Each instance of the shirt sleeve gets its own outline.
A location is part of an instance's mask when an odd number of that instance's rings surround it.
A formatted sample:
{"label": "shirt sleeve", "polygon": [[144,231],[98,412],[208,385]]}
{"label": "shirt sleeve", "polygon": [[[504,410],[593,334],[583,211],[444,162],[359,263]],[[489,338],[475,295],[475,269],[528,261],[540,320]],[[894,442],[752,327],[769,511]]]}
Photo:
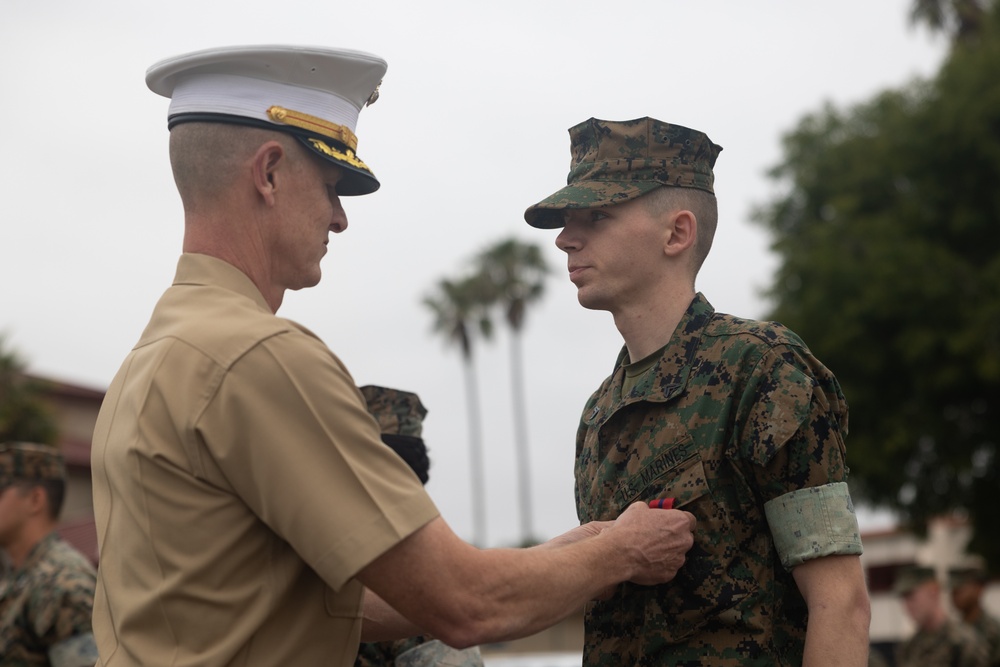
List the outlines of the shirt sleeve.
{"label": "shirt sleeve", "polygon": [[831,373],[806,351],[796,347],[782,346],[770,350],[761,359],[743,393],[741,407],[744,414],[741,436],[741,454],[753,467],[753,477],[763,501],[768,501],[795,490],[847,480],[845,436],[847,419],[847,406],[837,382]]}
{"label": "shirt sleeve", "polygon": [[784,566],[789,569],[808,559],[837,554],[860,554],[861,546],[856,514],[847,487],[846,447],[847,403],[833,374],[805,349],[793,346],[779,346],[768,351],[760,361],[744,394],[743,405],[747,414],[741,440],[744,457],[749,461],[754,484],[763,503],[772,535]]}
{"label": "shirt sleeve", "polygon": [[303,331],[294,330],[269,338],[234,363],[199,422],[204,447],[240,497],[274,532],[283,537],[332,588],[337,589],[367,564],[438,515],[438,511],[414,473],[391,449],[382,443],[376,422],[367,412],[364,400],[345,367],[322,342]]}

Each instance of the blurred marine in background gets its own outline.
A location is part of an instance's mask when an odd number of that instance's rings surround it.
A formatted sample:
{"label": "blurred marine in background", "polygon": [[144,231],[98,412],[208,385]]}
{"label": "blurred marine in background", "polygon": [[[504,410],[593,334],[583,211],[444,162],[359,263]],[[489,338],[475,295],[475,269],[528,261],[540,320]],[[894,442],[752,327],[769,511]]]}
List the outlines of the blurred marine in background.
{"label": "blurred marine in background", "polygon": [[[422,427],[427,411],[415,393],[373,385],[365,385],[360,388],[368,409],[379,425],[383,442],[396,452],[411,468],[423,485],[429,481],[430,460],[422,435]],[[355,665],[361,667],[428,667],[445,664],[454,667],[482,667],[482,660],[478,647],[473,647],[462,650],[452,648],[425,634],[393,641],[375,642],[365,642],[360,645]]]}
{"label": "blurred marine in background", "polygon": [[0,445],[0,546],[2,550],[0,566],[0,665],[7,667],[90,667],[98,660],[91,622],[95,585],[95,570],[87,558],[59,537],[56,528],[65,495],[65,466],[61,453],[52,446],[31,443],[7,442]]}
{"label": "blurred marine in background", "polygon": [[901,597],[904,608],[916,627],[914,635],[896,646],[895,667],[986,667],[990,664],[985,641],[969,626],[948,616],[942,598],[942,588],[932,567],[914,566],[900,571],[893,590]]}

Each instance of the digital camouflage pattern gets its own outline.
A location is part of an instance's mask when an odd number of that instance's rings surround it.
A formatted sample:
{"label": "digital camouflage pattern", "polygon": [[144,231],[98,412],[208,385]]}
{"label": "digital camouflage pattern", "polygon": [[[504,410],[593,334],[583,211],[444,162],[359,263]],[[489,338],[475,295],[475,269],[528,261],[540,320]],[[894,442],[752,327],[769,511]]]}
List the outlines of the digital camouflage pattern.
{"label": "digital camouflage pattern", "polygon": [[970,625],[986,643],[990,660],[989,664],[993,667],[1000,667],[1000,620],[990,615],[984,611],[977,620]]}
{"label": "digital camouflage pattern", "polygon": [[[790,573],[780,564],[763,505],[794,490],[842,482],[847,478],[843,436],[847,430],[848,408],[836,378],[810,352],[796,335],[780,325],[744,320],[715,312],[707,300],[698,293],[656,361],[625,390],[627,350],[621,352],[615,370],[586,404],[578,434],[575,472],[577,509],[580,522],[614,519],[632,503],[668,497],[698,518],[695,542],[675,580],[658,586],[620,585],[610,599],[588,604],[583,665],[590,667],[693,665],[801,665],[807,609]],[[806,542],[817,526],[798,526]],[[841,551],[861,553],[859,540]]]}
{"label": "digital camouflage pattern", "polygon": [[359,650],[356,667],[480,667],[484,664],[478,647],[459,650],[450,647],[437,640],[421,636],[402,640],[362,644]]}
{"label": "digital camouflage pattern", "polygon": [[464,649],[455,649],[438,640],[430,640],[398,655],[396,659],[396,667],[482,667],[483,661],[478,647],[472,647]]}
{"label": "digital camouflage pattern", "polygon": [[93,565],[82,555],[53,532],[36,545],[20,568],[5,572],[0,580],[0,661],[6,667],[33,667],[37,666],[70,667],[93,666],[98,658],[91,623],[96,577]]}
{"label": "digital camouflage pattern", "polygon": [[530,225],[541,228],[562,227],[561,210],[569,208],[593,208],[619,204],[647,193],[660,186],[690,187],[714,193],[714,165],[722,148],[712,142],[703,132],[647,117],[628,121],[609,121],[592,118],[570,128],[571,150],[571,164],[566,187],[526,210],[524,217]]}
{"label": "digital camouflage pattern", "polygon": [[420,438],[422,434],[422,422],[427,413],[418,396],[414,393],[396,389],[372,385],[367,385],[359,388],[366,401],[368,410],[378,421],[382,433],[407,436]]}
{"label": "digital camouflage pattern", "polygon": [[[986,610],[981,608],[981,598],[984,588],[989,581],[989,576],[984,568],[977,566],[954,568],[949,571],[949,584],[952,589],[952,594],[961,593],[963,598],[967,600],[970,593],[975,597],[977,607],[979,607],[978,618],[967,623],[986,641],[991,667],[1000,667],[1000,620],[990,615]],[[961,614],[965,614],[968,610],[960,609]]]}
{"label": "digital camouflage pattern", "polygon": [[61,452],[53,446],[32,443],[18,442],[7,442],[0,445],[0,488],[7,486],[16,481],[32,481],[61,480],[65,478],[65,466]]}
{"label": "digital camouflage pattern", "polygon": [[895,658],[895,667],[986,667],[990,665],[986,644],[969,626],[949,618],[942,627],[935,631],[918,630],[912,638],[899,644],[896,649]]}
{"label": "digital camouflage pattern", "polygon": [[360,389],[366,401],[368,410],[379,424],[382,441],[396,452],[411,468],[423,484],[428,483],[430,462],[425,444],[421,437],[423,417],[428,413],[415,393],[373,385],[366,385]]}
{"label": "digital camouflage pattern", "polygon": [[372,642],[361,642],[355,663],[355,667],[392,667],[395,663],[396,656],[427,641],[427,637],[421,636],[392,641]]}

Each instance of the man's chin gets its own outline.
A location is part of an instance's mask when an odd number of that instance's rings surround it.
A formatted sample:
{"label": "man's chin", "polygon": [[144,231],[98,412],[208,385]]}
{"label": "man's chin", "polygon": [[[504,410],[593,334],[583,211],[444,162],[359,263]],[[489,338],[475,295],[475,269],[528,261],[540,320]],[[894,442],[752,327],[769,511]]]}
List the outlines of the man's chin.
{"label": "man's chin", "polygon": [[582,290],[578,290],[578,301],[581,306],[587,309],[605,311],[610,310],[610,306],[594,296],[583,292]]}

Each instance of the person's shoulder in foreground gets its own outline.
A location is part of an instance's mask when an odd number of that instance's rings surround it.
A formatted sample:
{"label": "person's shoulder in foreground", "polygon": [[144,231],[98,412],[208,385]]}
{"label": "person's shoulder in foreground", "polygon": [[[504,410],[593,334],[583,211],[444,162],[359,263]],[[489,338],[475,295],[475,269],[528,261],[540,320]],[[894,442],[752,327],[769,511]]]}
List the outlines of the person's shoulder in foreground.
{"label": "person's shoulder in foreground", "polygon": [[146,73],[150,89],[169,98],[170,164],[184,210],[183,252],[174,279],[109,388],[95,430],[92,451],[95,516],[102,550],[94,625],[103,665],[182,663],[196,665],[353,664],[360,639],[371,641],[427,633],[458,647],[531,634],[552,623],[618,580],[659,583],[673,578],[691,541],[692,516],[634,506],[612,523],[581,527],[538,549],[481,551],[457,539],[412,471],[380,440],[379,429],[347,369],[323,343],[303,327],[275,317],[286,292],[317,285],[330,236],[348,228],[341,197],[373,193],[379,183],[357,152],[359,111],[375,100],[387,64],[379,57],[355,51],[297,46],[253,46],[211,49],[160,61]]}
{"label": "person's shoulder in foreground", "polygon": [[695,287],[695,279],[709,253],[718,223],[714,166],[722,148],[701,131],[647,117],[627,121],[589,119],[570,128],[571,164],[566,186],[525,210],[525,221],[537,228],[559,228],[555,244],[567,254],[567,267],[581,306],[611,312],[625,343],[611,374],[585,405],[577,439],[576,498],[580,520],[600,519],[632,501],[667,502],[692,512],[699,520],[695,544],[677,578],[670,585],[645,589],[623,585],[611,600],[593,603],[587,611],[585,663],[596,665],[616,654],[623,661],[705,661],[714,664],[774,664],[820,656],[837,645],[840,658],[862,664],[867,653],[868,599],[858,556],[862,546],[846,483],[843,440],[848,408],[835,378],[785,326],[719,314]]}

